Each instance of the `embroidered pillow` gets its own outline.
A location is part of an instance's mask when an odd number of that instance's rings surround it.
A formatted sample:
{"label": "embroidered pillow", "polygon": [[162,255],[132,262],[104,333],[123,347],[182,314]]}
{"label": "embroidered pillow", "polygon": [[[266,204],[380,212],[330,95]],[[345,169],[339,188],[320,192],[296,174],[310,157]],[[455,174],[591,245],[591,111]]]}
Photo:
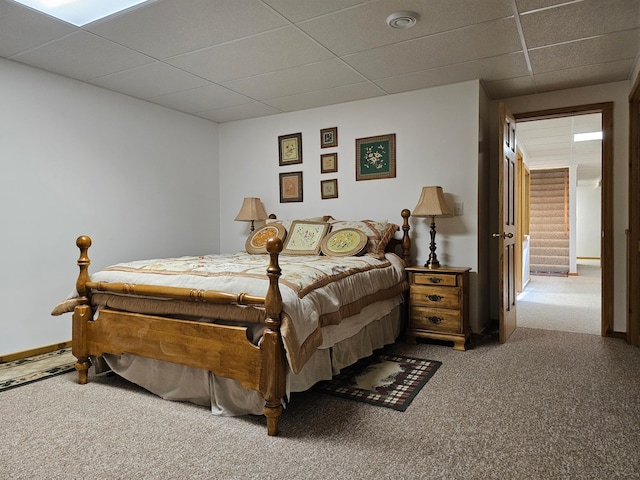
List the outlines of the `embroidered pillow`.
{"label": "embroidered pillow", "polygon": [[390,240],[399,229],[398,225],[383,221],[366,220],[358,221],[348,221],[336,220],[330,217],[326,220],[331,224],[332,231],[340,229],[351,228],[362,231],[368,238],[366,250],[366,254],[378,259],[383,259],[386,247]]}

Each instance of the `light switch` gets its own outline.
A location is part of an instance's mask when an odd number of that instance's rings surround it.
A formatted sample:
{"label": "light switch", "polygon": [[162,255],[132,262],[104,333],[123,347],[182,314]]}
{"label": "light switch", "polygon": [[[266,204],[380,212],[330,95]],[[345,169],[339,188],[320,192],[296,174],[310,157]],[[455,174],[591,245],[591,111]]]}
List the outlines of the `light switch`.
{"label": "light switch", "polygon": [[464,212],[464,207],[463,202],[456,202],[455,205],[455,215],[458,216],[462,216]]}

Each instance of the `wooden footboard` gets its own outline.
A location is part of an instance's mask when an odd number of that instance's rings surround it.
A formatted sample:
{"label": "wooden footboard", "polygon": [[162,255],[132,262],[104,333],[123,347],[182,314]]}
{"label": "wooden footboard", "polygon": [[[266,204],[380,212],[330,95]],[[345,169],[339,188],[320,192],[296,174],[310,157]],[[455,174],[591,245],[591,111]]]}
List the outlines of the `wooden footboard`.
{"label": "wooden footboard", "polygon": [[[282,301],[278,283],[281,272],[278,262],[278,256],[282,249],[282,240],[270,239],[267,244],[270,260],[267,270],[269,286],[265,297],[183,288],[98,282],[91,282],[88,271],[90,260],[87,253],[92,241],[88,236],[80,236],[76,243],[81,252],[78,261],[80,271],[76,285],[82,304],[76,307],[73,316],[72,339],[72,351],[77,360],[76,367],[81,385],[87,382],[91,356],[100,356],[106,353],[118,354],[127,353],[209,370],[217,375],[238,380],[244,387],[259,391],[265,399],[264,415],[267,419],[268,435],[277,435],[285,389],[286,361],[280,332]],[[225,305],[264,305],[266,313],[266,326],[259,346],[254,345],[247,339],[246,328],[102,309],[95,320],[90,298],[92,290]]]}

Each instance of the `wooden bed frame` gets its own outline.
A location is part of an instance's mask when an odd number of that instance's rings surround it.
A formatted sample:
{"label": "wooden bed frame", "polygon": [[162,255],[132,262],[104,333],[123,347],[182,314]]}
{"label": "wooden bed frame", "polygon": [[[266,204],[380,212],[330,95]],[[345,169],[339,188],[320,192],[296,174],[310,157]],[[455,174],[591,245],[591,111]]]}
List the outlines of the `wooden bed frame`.
{"label": "wooden bed frame", "polygon": [[[88,250],[92,242],[88,236],[81,236],[75,241],[81,253],[77,262],[80,270],[76,285],[79,296],[79,303],[74,310],[72,322],[72,353],[77,359],[75,366],[80,384],[87,384],[91,356],[99,357],[105,353],[118,354],[128,353],[203,369],[220,376],[235,379],[246,388],[259,391],[265,400],[264,414],[267,420],[267,435],[277,435],[279,419],[283,409],[281,401],[285,395],[287,364],[280,331],[282,306],[282,300],[278,282],[281,274],[278,257],[283,247],[282,241],[276,238],[268,239],[267,246],[270,261],[266,272],[269,284],[265,297],[237,294],[219,291],[120,283],[91,282],[88,270],[90,263]],[[94,322],[94,310],[91,303],[91,291],[96,291],[224,305],[263,305],[266,313],[265,327],[259,347],[248,341],[245,327],[224,325],[177,319],[145,314],[131,313],[102,308]],[[404,209],[401,214],[403,218],[403,240],[392,238],[386,251],[395,251],[399,246],[406,265],[410,265],[409,210]]]}

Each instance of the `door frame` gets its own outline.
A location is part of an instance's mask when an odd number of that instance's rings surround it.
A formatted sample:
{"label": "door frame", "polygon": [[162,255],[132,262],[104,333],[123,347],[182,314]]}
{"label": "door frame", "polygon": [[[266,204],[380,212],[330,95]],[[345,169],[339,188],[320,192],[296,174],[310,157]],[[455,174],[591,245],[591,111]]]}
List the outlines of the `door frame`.
{"label": "door frame", "polygon": [[601,284],[601,336],[612,336],[613,332],[614,289],[613,248],[614,243],[613,226],[613,102],[600,103],[574,106],[520,113],[515,115],[516,123],[520,122],[556,118],[594,113],[600,113],[603,133],[601,160],[602,187],[601,194]]}
{"label": "door frame", "polygon": [[627,233],[627,343],[636,346],[640,346],[640,297],[637,293],[640,289],[640,160],[640,74],[636,79],[635,83],[631,90],[629,101],[629,190],[628,228]]}

